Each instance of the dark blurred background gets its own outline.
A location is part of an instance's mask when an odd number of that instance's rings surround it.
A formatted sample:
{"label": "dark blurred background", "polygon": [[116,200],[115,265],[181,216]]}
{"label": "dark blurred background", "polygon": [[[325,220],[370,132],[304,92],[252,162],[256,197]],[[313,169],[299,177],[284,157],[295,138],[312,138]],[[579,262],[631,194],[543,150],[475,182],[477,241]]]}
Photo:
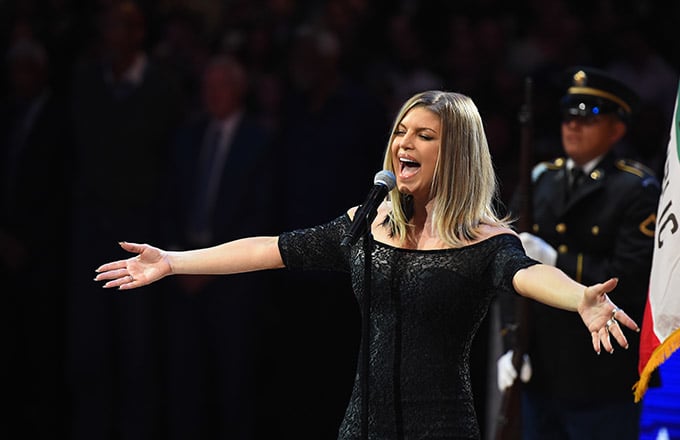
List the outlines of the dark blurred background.
{"label": "dark blurred background", "polygon": [[[623,153],[662,173],[680,66],[676,29],[680,16],[680,2],[589,0],[458,1],[278,0],[152,0],[135,2],[106,0],[0,0],[0,53],[4,58],[0,90],[0,130],[2,177],[0,249],[4,411],[0,434],[4,438],[57,439],[178,439],[335,438],[353,382],[359,336],[359,316],[348,280],[337,275],[280,271],[229,277],[176,277],[133,292],[110,292],[91,280],[98,264],[127,256],[116,245],[120,240],[147,242],[171,249],[210,244],[254,234],[272,234],[331,220],[362,201],[381,162],[392,118],[405,98],[424,89],[447,89],[471,95],[482,113],[499,179],[502,202],[507,202],[517,182],[520,130],[518,113],[523,103],[525,77],[534,80],[535,161],[560,156],[558,100],[562,93],[560,75],[569,65],[582,64],[608,69],[640,94],[643,103]],[[209,234],[196,234],[199,157],[213,122],[237,113],[238,128],[231,128],[228,152],[209,162],[223,164],[213,193]],[[486,402],[489,329],[483,325],[472,360],[474,385],[481,425],[485,428]]]}

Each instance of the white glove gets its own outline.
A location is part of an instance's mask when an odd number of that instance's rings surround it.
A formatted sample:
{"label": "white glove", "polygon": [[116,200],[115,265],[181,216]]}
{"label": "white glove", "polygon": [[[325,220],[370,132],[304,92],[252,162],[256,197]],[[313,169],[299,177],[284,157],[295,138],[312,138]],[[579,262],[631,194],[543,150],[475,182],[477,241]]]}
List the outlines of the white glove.
{"label": "white glove", "polygon": [[557,259],[557,251],[545,241],[539,237],[523,231],[519,236],[526,253],[530,257],[544,264],[548,265],[555,266]]}
{"label": "white glove", "polygon": [[[517,372],[512,362],[513,350],[510,350],[497,360],[498,379],[498,387],[501,392],[503,392],[513,384],[517,376]],[[529,356],[524,353],[523,362],[520,371],[520,378],[523,383],[527,383],[531,378],[532,374],[532,370]]]}

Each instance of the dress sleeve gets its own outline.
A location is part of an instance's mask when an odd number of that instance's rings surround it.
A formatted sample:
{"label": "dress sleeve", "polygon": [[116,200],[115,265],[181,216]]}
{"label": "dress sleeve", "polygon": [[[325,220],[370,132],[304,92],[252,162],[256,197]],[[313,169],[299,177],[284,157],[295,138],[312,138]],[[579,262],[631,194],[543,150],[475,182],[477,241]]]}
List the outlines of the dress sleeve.
{"label": "dress sleeve", "polygon": [[493,255],[491,265],[491,278],[497,290],[516,294],[512,281],[515,274],[520,270],[541,263],[527,256],[519,238],[513,235],[507,235],[503,235],[500,243]]}
{"label": "dress sleeve", "polygon": [[343,235],[347,230],[351,223],[347,213],[325,224],[309,228],[282,233],[279,237],[278,245],[285,266],[290,269],[309,270],[323,270],[345,272],[349,272],[349,250],[344,248],[340,245]]}

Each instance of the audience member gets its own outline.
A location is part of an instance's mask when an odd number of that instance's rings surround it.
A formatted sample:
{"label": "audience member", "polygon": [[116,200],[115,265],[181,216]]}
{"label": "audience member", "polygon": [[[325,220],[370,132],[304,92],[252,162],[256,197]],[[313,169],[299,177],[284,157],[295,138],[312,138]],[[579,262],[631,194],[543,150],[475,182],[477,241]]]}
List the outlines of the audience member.
{"label": "audience member", "polygon": [[[271,360],[266,357],[273,348],[265,337],[270,310],[266,307],[269,292],[282,294],[279,288],[275,290],[265,272],[229,278],[213,276],[179,277],[172,282],[172,292],[166,294],[167,321],[169,438],[224,438],[250,440],[271,429],[271,411],[264,406],[269,398],[271,370],[259,372],[259,368],[270,368]],[[277,214],[274,210],[274,169],[276,165],[271,149],[270,134],[246,106],[249,89],[247,73],[241,63],[232,57],[218,55],[209,60],[202,77],[202,114],[189,120],[177,131],[167,196],[168,247],[179,249],[210,246],[249,235],[261,230],[273,231]]]}
{"label": "audience member", "polygon": [[5,395],[9,403],[0,432],[0,437],[11,438],[20,432],[22,437],[38,439],[65,439],[68,413],[66,407],[67,391],[64,385],[64,339],[66,320],[67,284],[62,271],[69,269],[62,253],[68,250],[69,167],[72,161],[70,122],[67,117],[67,106],[52,90],[49,84],[51,72],[47,53],[42,43],[34,39],[21,38],[13,42],[7,54],[7,71],[10,96],[0,103],[0,279],[2,285],[4,304],[2,308],[3,376],[6,380]]}
{"label": "audience member", "polygon": [[97,256],[110,253],[110,240],[119,240],[124,236],[149,236],[161,239],[158,223],[161,196],[167,189],[165,185],[171,133],[181,114],[179,87],[172,73],[156,64],[145,51],[146,33],[145,16],[133,1],[112,2],[102,12],[97,58],[84,60],[75,73],[73,88],[73,112],[76,143],[76,176],[72,222],[72,273],[69,310],[68,359],[69,386],[73,397],[73,439],[155,438],[159,435],[161,404],[160,346],[158,342],[159,323],[153,317],[159,300],[156,294],[163,286],[136,297],[108,295],[95,288],[87,280],[91,273],[91,260]]}

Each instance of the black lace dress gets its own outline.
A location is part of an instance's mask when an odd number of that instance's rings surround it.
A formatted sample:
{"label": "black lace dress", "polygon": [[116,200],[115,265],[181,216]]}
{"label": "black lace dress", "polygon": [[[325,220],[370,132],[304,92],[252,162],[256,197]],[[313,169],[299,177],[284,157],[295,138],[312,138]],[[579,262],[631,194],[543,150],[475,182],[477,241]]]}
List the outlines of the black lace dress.
{"label": "black lace dress", "polygon": [[[369,439],[478,439],[480,435],[474,408],[469,369],[469,356],[473,338],[495,295],[501,292],[514,293],[512,277],[518,270],[536,263],[525,255],[520,240],[511,234],[502,234],[463,248],[435,250],[412,250],[397,248],[372,240],[372,268],[370,297],[369,394]],[[358,302],[363,305],[364,281],[364,238],[349,249],[340,246],[343,233],[349,228],[350,220],[346,214],[324,225],[285,233],[280,236],[279,246],[286,267],[307,270],[328,270],[349,272]],[[362,369],[358,368],[352,395],[339,431],[338,439],[357,439],[361,437],[362,413]],[[364,353],[359,353],[360,364]]]}

